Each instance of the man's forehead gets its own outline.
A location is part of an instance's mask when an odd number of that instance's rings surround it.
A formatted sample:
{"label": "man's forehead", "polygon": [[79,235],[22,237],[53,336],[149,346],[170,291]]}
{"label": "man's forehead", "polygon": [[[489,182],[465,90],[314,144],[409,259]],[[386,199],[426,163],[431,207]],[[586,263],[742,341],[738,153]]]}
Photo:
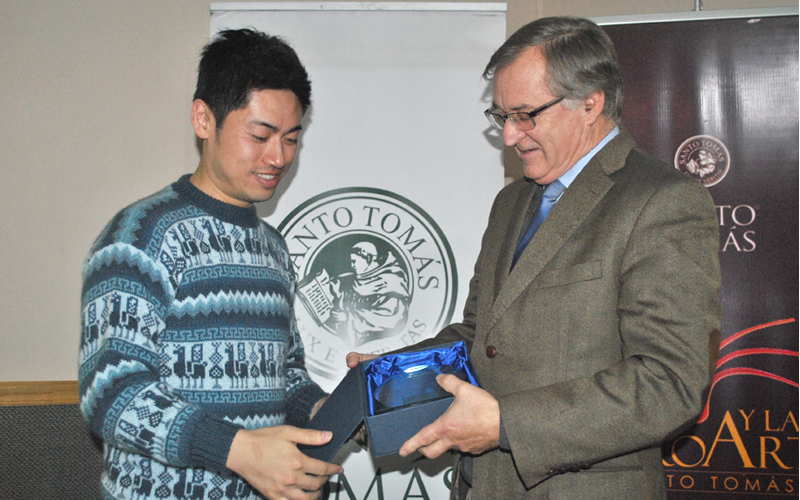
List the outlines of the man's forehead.
{"label": "man's forehead", "polygon": [[245,124],[250,126],[267,128],[271,130],[301,130],[302,108],[296,95],[288,90],[278,90],[266,89],[257,91],[251,91],[247,105],[242,110]]}
{"label": "man's forehead", "polygon": [[299,99],[295,93],[290,90],[282,89],[278,90],[274,89],[264,89],[260,90],[254,90],[250,92],[247,106],[255,105],[260,107],[272,105],[279,105],[286,108],[297,109],[302,115],[302,107]]}
{"label": "man's forehead", "polygon": [[493,100],[493,106],[497,109],[503,110],[508,112],[529,111],[539,107],[555,98],[546,86],[541,85],[539,86],[521,86],[518,91],[506,92],[495,92]]}

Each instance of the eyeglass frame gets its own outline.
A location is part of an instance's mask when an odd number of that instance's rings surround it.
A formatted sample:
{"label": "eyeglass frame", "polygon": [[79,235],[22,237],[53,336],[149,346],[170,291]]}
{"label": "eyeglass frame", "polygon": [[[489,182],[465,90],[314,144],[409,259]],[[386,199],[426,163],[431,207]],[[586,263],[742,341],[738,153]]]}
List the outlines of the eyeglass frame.
{"label": "eyeglass frame", "polygon": [[[524,131],[533,129],[536,125],[534,118],[541,113],[565,99],[563,96],[555,99],[529,112],[516,112],[505,114],[496,113],[496,108],[493,106],[484,111],[484,114],[492,125],[497,128],[503,129],[507,120],[511,119],[511,123],[517,130]],[[527,115],[526,119],[513,118],[513,115],[520,115],[520,117]],[[502,125],[496,121],[493,117],[496,117],[502,120]],[[529,127],[526,125],[530,123]]]}

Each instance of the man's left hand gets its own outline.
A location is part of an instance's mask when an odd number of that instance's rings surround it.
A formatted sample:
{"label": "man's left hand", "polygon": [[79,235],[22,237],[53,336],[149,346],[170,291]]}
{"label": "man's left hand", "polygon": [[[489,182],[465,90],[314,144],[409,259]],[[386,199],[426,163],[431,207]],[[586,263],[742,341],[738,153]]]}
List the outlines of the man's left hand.
{"label": "man's left hand", "polygon": [[428,458],[436,458],[449,449],[475,454],[479,454],[499,446],[500,413],[498,401],[486,391],[460,379],[453,375],[439,375],[436,380],[442,388],[454,395],[455,399],[446,412],[435,421],[421,430],[402,446],[399,453],[404,457],[417,450]]}

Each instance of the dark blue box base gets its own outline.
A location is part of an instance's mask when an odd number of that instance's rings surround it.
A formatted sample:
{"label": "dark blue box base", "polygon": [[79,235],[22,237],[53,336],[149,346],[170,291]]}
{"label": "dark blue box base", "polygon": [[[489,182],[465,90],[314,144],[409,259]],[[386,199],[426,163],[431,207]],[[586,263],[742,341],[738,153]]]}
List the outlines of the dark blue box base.
{"label": "dark blue box base", "polygon": [[[365,369],[374,361],[365,361],[350,370],[306,428],[331,431],[333,436],[330,442],[322,446],[298,445],[302,452],[313,458],[330,462],[341,448],[365,422],[371,452],[374,458],[396,454],[404,443],[423,428],[434,421],[447,410],[454,398],[451,396],[383,410],[380,414],[372,415],[369,409],[367,383],[365,379]],[[469,377],[476,381],[468,362],[463,345],[456,343],[441,345],[429,350],[413,351],[421,352],[452,348],[463,350],[463,357]]]}

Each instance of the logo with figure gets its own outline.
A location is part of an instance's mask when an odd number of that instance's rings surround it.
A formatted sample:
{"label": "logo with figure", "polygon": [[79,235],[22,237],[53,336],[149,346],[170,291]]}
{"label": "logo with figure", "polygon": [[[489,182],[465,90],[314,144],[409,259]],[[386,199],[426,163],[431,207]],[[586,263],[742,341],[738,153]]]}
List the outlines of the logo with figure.
{"label": "logo with figure", "polygon": [[305,346],[307,367],[310,371],[327,379],[337,381],[346,373],[345,356],[350,351],[382,353],[415,343],[436,333],[451,320],[455,306],[457,286],[455,261],[447,239],[432,218],[414,203],[392,192],[369,188],[345,188],[323,193],[306,201],[283,220],[278,228],[286,240],[298,279],[295,313]]}
{"label": "logo with figure", "polygon": [[710,136],[701,135],[692,137],[683,142],[676,152],[674,162],[675,168],[697,179],[707,187],[717,184],[727,175],[730,165],[730,155],[725,145],[717,139]]}

